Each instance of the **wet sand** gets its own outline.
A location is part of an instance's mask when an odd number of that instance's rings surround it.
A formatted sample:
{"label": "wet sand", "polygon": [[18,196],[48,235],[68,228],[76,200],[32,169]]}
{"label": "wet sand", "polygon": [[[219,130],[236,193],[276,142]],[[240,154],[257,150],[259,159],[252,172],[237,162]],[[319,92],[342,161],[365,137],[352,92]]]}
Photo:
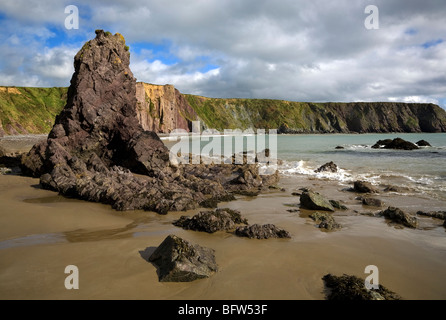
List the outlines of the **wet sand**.
{"label": "wet sand", "polygon": [[[324,286],[321,278],[329,272],[336,275],[351,274],[365,278],[364,270],[367,265],[377,265],[380,283],[407,299],[446,299],[446,229],[441,226],[443,221],[420,216],[421,228],[416,230],[396,228],[381,218],[358,215],[355,211],[377,211],[363,207],[356,199],[355,193],[345,192],[336,182],[312,180],[302,177],[283,177],[279,185],[287,191],[273,190],[254,198],[242,197],[235,201],[218,205],[240,210],[250,223],[272,223],[292,233],[292,239],[276,239],[260,240],[241,238],[229,233],[219,232],[212,234],[184,230],[170,224],[182,215],[191,215],[201,210],[170,213],[164,216],[144,211],[118,212],[105,205],[60,197],[56,193],[38,188],[38,179],[3,174],[0,179],[0,299],[250,299],[294,299],[305,300],[324,299]],[[187,283],[162,283],[158,281],[156,267],[146,259],[168,234],[174,234],[192,242],[214,249],[220,270],[210,278]],[[297,209],[299,198],[290,194],[301,187],[312,187],[331,199],[344,201],[350,210],[333,213],[335,218],[344,228],[333,232],[320,231],[308,217],[309,211],[290,212],[286,210]],[[381,193],[378,197],[388,204],[398,206],[412,213],[427,206],[431,210],[445,205],[426,198]],[[68,275],[63,272],[67,265],[76,265],[79,269],[79,290],[67,290],[63,284]]]}

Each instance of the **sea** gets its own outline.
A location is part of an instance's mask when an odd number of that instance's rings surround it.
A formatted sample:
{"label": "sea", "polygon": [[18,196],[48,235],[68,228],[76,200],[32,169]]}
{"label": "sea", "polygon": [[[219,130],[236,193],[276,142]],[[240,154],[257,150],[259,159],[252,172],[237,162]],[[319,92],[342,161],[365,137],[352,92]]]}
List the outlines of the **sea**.
{"label": "sea", "polygon": [[[281,174],[286,176],[303,175],[316,179],[338,181],[341,186],[350,187],[354,181],[359,180],[367,181],[377,186],[397,186],[406,190],[407,195],[416,194],[422,194],[446,202],[446,133],[390,133],[388,134],[315,134],[275,135],[277,150],[277,158],[281,160],[277,168]],[[432,147],[421,147],[417,150],[407,150],[373,149],[372,147],[377,141],[385,139],[393,139],[398,137],[414,143],[423,140],[428,141]],[[315,172],[321,165],[333,161],[338,167],[338,172]],[[201,151],[211,142],[213,138],[202,138]],[[267,145],[274,140],[266,136]],[[168,147],[172,146],[173,142],[165,142]],[[250,144],[245,141],[245,146]]]}

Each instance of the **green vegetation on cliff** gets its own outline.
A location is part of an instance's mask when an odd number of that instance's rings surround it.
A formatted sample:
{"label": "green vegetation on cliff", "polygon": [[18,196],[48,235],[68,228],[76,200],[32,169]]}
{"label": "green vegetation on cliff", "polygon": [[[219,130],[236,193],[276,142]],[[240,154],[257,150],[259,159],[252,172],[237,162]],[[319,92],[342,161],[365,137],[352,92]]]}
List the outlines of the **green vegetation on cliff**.
{"label": "green vegetation on cliff", "polygon": [[29,134],[47,133],[51,130],[56,115],[59,114],[66,102],[67,88],[62,87],[48,88],[12,87],[0,87],[0,126],[6,134]]}
{"label": "green vegetation on cliff", "polygon": [[[201,120],[205,127],[219,130],[230,129],[279,129],[279,133],[342,133],[357,132],[361,133],[408,132],[446,132],[446,111],[433,104],[418,104],[386,102],[324,103],[298,102],[264,99],[219,99],[183,94],[183,102],[172,96],[170,103],[177,105],[181,102],[176,112],[190,120],[197,118]],[[49,132],[56,116],[62,109],[66,100],[67,88],[38,88],[0,87],[0,136],[3,130],[6,134],[45,133]],[[150,116],[154,116],[154,107],[153,102],[149,101]]]}
{"label": "green vegetation on cliff", "polygon": [[236,128],[245,129],[249,128],[278,129],[282,133],[340,133],[357,132],[361,133],[374,132],[446,132],[446,112],[437,105],[429,104],[419,104],[384,102],[328,103],[295,102],[279,100],[257,99],[220,99],[208,98],[191,95],[185,95],[188,102],[207,127],[219,130]]}

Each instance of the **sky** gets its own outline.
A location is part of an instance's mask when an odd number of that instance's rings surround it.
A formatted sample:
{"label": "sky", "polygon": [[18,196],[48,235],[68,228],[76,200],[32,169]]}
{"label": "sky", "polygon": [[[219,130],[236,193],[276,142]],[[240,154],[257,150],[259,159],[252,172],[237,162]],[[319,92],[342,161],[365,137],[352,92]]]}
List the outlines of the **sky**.
{"label": "sky", "polygon": [[[446,109],[446,0],[311,0],[150,0],[146,1],[26,0],[1,0],[0,9],[0,85],[42,87],[69,86],[73,70],[73,59],[84,43],[94,38],[96,28],[122,34],[130,48],[132,72],[138,81],[156,84],[172,84],[182,92],[218,98],[261,98],[319,102],[390,101],[435,103]],[[76,6],[78,13],[78,28],[73,28],[73,11],[65,11],[68,5]],[[365,9],[370,5],[376,6],[371,12]]]}

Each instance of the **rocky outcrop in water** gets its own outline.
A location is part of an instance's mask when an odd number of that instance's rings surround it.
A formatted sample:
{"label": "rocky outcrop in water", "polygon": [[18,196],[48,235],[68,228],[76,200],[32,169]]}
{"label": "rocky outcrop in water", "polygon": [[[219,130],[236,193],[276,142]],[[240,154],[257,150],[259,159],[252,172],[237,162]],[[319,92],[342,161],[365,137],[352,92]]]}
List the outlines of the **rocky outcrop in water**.
{"label": "rocky outcrop in water", "polygon": [[216,165],[174,165],[169,160],[169,150],[154,132],[144,131],[138,120],[136,110],[136,82],[129,67],[130,55],[122,35],[97,30],[95,39],[87,42],[74,58],[75,71],[72,78],[65,107],[57,117],[54,125],[46,140],[35,145],[27,155],[22,158],[21,168],[24,174],[40,178],[41,185],[45,188],[57,191],[64,195],[112,205],[114,209],[122,210],[143,209],[165,214],[170,210],[178,211],[196,208],[198,204],[208,199],[222,200],[227,199],[229,194],[253,189],[260,190],[277,181],[278,177],[277,173],[266,177],[260,175],[256,164],[233,165],[229,164]]}
{"label": "rocky outcrop in water", "polygon": [[336,164],[332,161],[323,165],[314,171],[317,173],[322,172],[329,172],[336,173],[338,170],[338,168]]}
{"label": "rocky outcrop in water", "polygon": [[416,142],[416,145],[420,147],[431,147],[431,144],[428,142],[424,140],[418,140],[420,141]]}
{"label": "rocky outcrop in water", "polygon": [[420,149],[417,145],[413,143],[400,138],[395,138],[394,140],[390,139],[380,140],[373,145],[372,148],[377,149],[392,149],[407,150],[411,150]]}
{"label": "rocky outcrop in water", "polygon": [[158,268],[159,281],[164,282],[188,282],[203,278],[209,277],[218,270],[213,249],[207,248],[192,244],[185,240],[174,235],[169,235],[156,249],[149,258],[149,261],[156,265]]}

